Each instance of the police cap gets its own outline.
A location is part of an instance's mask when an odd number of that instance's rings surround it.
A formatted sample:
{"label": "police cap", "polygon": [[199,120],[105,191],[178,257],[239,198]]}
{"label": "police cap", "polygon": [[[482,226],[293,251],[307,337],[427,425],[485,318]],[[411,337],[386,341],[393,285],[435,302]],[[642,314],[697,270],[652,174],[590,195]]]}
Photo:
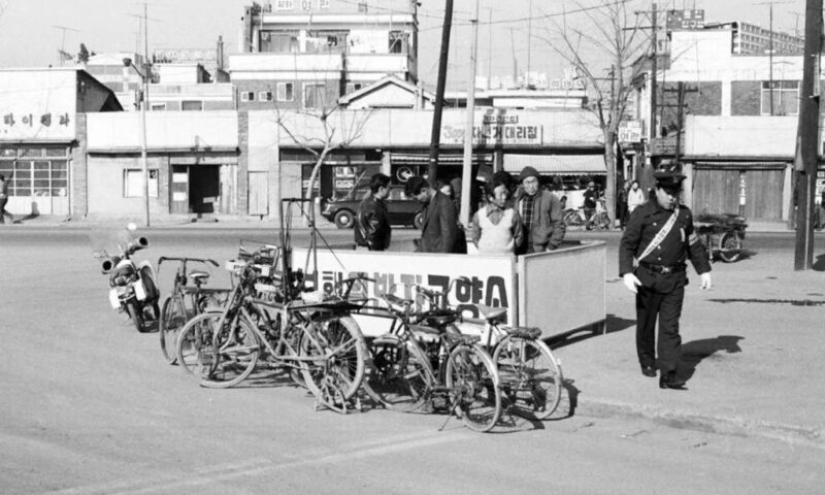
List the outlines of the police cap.
{"label": "police cap", "polygon": [[671,189],[681,188],[681,184],[685,177],[685,176],[677,172],[663,171],[658,171],[653,173],[657,187]]}

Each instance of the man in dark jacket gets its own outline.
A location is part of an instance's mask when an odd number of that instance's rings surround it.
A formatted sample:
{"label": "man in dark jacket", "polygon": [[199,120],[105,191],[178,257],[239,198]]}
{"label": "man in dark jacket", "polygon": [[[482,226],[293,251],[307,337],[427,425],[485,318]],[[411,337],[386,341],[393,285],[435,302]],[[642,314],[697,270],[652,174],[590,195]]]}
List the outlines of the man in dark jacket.
{"label": "man in dark jacket", "polygon": [[[710,263],[703,244],[695,233],[690,209],[679,204],[683,175],[673,172],[655,172],[656,198],[638,207],[632,215],[621,240],[619,251],[619,273],[627,289],[636,294],[637,329],[636,334],[636,346],[642,374],[649,377],[656,377],[656,367],[660,372],[659,387],[665,389],[684,389],[685,381],[675,376],[681,353],[681,338],[679,332],[679,324],[687,279],[685,261],[689,258],[701,278],[701,289],[711,289]],[[658,347],[655,331],[658,319]]]}
{"label": "man in dark jacket", "polygon": [[408,180],[405,187],[405,192],[408,197],[412,197],[424,204],[424,218],[422,226],[422,235],[418,245],[417,252],[437,253],[455,253],[459,251],[458,240],[459,235],[458,226],[458,214],[454,203],[449,197],[431,187],[423,177],[415,176]]}
{"label": "man in dark jacket", "polygon": [[527,166],[522,171],[519,177],[520,187],[515,196],[514,200],[524,228],[524,241],[515,254],[524,254],[557,249],[563,241],[566,231],[563,219],[563,208],[561,202],[556,195],[549,191],[541,188],[539,182],[539,175],[535,168]]}
{"label": "man in dark jacket", "polygon": [[377,173],[370,179],[370,193],[359,205],[356,215],[354,233],[356,245],[360,247],[364,247],[371,251],[383,251],[389,248],[391,240],[391,228],[389,223],[387,207],[384,201],[389,194],[390,178],[385,174]]}

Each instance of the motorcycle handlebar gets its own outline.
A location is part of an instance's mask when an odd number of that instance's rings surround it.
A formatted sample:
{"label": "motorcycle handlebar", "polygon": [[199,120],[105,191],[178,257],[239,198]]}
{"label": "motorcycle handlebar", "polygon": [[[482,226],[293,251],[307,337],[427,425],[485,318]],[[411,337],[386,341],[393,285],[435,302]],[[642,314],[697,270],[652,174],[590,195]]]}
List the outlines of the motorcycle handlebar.
{"label": "motorcycle handlebar", "polygon": [[219,266],[218,262],[212,259],[197,258],[183,257],[171,257],[161,256],[158,260],[158,268],[165,261],[170,261],[193,262],[198,262],[206,264],[211,264],[215,267]]}

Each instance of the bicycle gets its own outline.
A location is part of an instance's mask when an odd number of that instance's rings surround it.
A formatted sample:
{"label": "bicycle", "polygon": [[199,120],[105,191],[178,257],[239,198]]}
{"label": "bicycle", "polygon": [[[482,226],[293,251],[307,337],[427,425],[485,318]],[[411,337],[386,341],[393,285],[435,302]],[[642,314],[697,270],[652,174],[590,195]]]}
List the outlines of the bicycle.
{"label": "bicycle", "polygon": [[[557,409],[561,399],[563,376],[561,366],[550,349],[540,338],[541,332],[540,328],[517,327],[508,326],[503,322],[508,308],[497,308],[476,304],[475,306],[481,315],[482,319],[462,318],[457,326],[457,330],[464,333],[478,334],[483,348],[488,351],[497,367],[500,379],[499,386],[505,398],[504,409],[527,419],[545,420]],[[446,295],[449,289],[443,293],[427,290],[420,291],[432,306],[446,308]],[[467,279],[456,279],[466,283]]]}
{"label": "bicycle", "polygon": [[[207,259],[184,257],[171,257],[161,256],[158,261],[158,275],[162,264],[166,261],[177,261],[179,264],[174,276],[172,292],[165,298],[160,312],[159,329],[159,337],[161,350],[165,360],[169,364],[174,364],[178,361],[175,351],[178,332],[190,318],[205,311],[207,307],[220,305],[222,301],[220,295],[228,293],[228,289],[212,289],[203,287],[210,277],[208,272],[199,270],[187,271],[187,264],[192,262],[219,267],[218,263],[211,259]],[[188,279],[194,286],[187,286]]]}
{"label": "bicycle", "polygon": [[[203,313],[190,320],[182,330],[178,340],[177,354],[179,362],[186,371],[199,379],[202,386],[210,388],[225,388],[237,385],[249,376],[263,357],[263,365],[272,368],[289,370],[292,377],[299,372],[305,384],[321,405],[340,412],[347,412],[347,401],[359,390],[364,374],[366,347],[357,324],[348,313],[358,305],[345,301],[306,302],[301,300],[289,300],[296,275],[272,271],[278,260],[278,254],[271,256],[259,251],[252,255],[250,262],[234,262],[227,265],[238,272],[238,281],[233,288],[222,311]],[[266,299],[261,298],[262,279],[280,281],[285,290],[276,291]]]}
{"label": "bicycle", "polygon": [[368,395],[389,409],[411,412],[427,409],[436,409],[438,400],[444,401],[450,418],[455,413],[469,429],[482,432],[491,431],[501,416],[501,401],[498,372],[489,354],[478,345],[479,337],[460,334],[452,325],[458,317],[458,313],[436,309],[418,312],[411,311],[415,302],[390,294],[383,294],[387,315],[393,319],[391,330],[386,334],[371,340],[368,346],[370,361],[363,387]]}

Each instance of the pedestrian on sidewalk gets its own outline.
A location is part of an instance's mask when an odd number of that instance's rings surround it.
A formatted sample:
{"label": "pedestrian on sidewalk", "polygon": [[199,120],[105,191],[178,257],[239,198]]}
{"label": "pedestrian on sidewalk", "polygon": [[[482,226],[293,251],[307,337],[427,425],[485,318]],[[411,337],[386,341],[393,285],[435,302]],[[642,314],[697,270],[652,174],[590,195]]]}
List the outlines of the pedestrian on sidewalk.
{"label": "pedestrian on sidewalk", "polygon": [[8,181],[6,180],[4,175],[0,175],[0,224],[4,224],[6,214],[5,207],[7,203],[8,199]]}
{"label": "pedestrian on sidewalk", "polygon": [[583,210],[584,210],[586,230],[592,230],[592,223],[596,212],[598,197],[599,196],[595,189],[595,183],[591,180],[583,194],[584,200]]}
{"label": "pedestrian on sidewalk", "polygon": [[459,235],[458,222],[458,214],[455,206],[451,199],[438,190],[429,185],[422,176],[414,176],[408,180],[405,186],[405,194],[415,199],[424,205],[424,220],[422,226],[422,235],[417,247],[417,252],[432,253],[456,253],[460,251],[458,244]]}
{"label": "pedestrian on sidewalk", "polygon": [[520,186],[515,194],[514,201],[524,229],[524,239],[520,247],[517,246],[516,254],[525,254],[555,250],[561,245],[565,236],[566,229],[563,219],[563,210],[562,203],[554,193],[541,188],[538,171],[533,167],[527,166],[520,172],[519,179]]}
{"label": "pedestrian on sidewalk", "polygon": [[641,189],[638,181],[634,180],[631,184],[630,189],[628,192],[628,220],[630,215],[634,210],[645,202],[645,194]]}
{"label": "pedestrian on sidewalk", "polygon": [[507,204],[510,197],[512,179],[508,172],[501,171],[494,174],[491,182],[486,183],[488,204],[476,212],[472,219],[472,240],[479,253],[513,254],[516,247],[521,245],[524,234],[519,213],[512,207]]}
{"label": "pedestrian on sidewalk", "polygon": [[[679,323],[687,280],[686,261],[688,257],[700,276],[702,290],[711,289],[711,267],[704,246],[694,231],[692,214],[689,208],[678,203],[684,175],[673,172],[655,172],[654,177],[656,182],[655,199],[644,204],[632,215],[621,240],[619,252],[619,273],[627,289],[636,294],[637,327],[636,332],[636,349],[643,376],[656,377],[656,368],[659,367],[659,387],[665,389],[685,389],[685,381],[676,377],[676,369],[681,356],[681,338],[679,334]],[[655,333],[658,318],[658,347]]]}
{"label": "pedestrian on sidewalk", "polygon": [[381,173],[377,173],[370,179],[370,194],[360,203],[356,214],[354,236],[357,247],[365,248],[371,251],[384,251],[389,248],[391,240],[391,228],[389,223],[387,206],[384,201],[389,194],[390,186],[390,177]]}

